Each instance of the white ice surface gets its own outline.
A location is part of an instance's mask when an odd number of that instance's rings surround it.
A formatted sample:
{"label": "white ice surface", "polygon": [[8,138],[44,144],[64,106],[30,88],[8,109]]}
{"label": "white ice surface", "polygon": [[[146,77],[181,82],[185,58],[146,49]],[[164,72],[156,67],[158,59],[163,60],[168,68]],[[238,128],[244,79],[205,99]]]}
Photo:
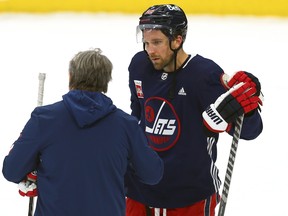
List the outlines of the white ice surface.
{"label": "white ice surface", "polygon": [[[265,99],[262,114],[264,125],[263,133],[255,140],[249,142],[241,140],[239,144],[225,216],[279,216],[288,215],[286,206],[288,190],[287,182],[288,158],[288,142],[286,136],[288,119],[286,110],[288,87],[287,83],[288,39],[288,19],[244,17],[189,16],[189,29],[184,48],[188,53],[198,53],[217,62],[227,73],[231,74],[238,70],[245,70],[253,73],[260,78]],[[142,49],[142,44],[136,44],[135,33],[139,15],[103,14],[50,14],[42,15],[8,14],[0,14],[0,67],[1,111],[0,162],[2,171],[2,162],[10,147],[19,134],[28,119],[33,108],[37,105],[38,73],[46,73],[44,97],[44,105],[58,101],[68,91],[68,62],[78,51],[100,47],[105,55],[111,59],[114,65],[113,80],[110,84],[108,94],[119,108],[129,112],[128,65],[135,52]],[[1,173],[0,178],[1,208],[1,215],[27,215],[29,200],[18,195],[17,185],[6,181]],[[223,134],[220,139],[218,146],[218,166],[220,170],[220,178],[224,181],[230,147],[232,140],[230,136]]]}

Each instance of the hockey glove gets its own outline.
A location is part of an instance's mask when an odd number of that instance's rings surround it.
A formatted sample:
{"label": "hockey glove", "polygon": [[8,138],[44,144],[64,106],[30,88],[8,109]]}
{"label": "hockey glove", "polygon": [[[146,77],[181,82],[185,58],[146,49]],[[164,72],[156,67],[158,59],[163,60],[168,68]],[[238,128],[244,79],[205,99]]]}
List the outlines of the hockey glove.
{"label": "hockey glove", "polygon": [[261,85],[258,78],[256,77],[252,74],[248,72],[244,71],[237,71],[232,77],[228,79],[226,84],[229,90],[232,86],[233,86],[241,82],[247,83],[247,82],[252,84],[250,85],[256,88],[256,92],[255,95],[258,96],[260,95],[261,89]]}
{"label": "hockey glove", "polygon": [[[222,81],[227,89],[229,89],[233,86],[241,82],[247,83],[246,82],[252,83],[250,84],[253,86],[255,86],[256,90],[256,91],[255,95],[260,97],[259,103],[258,110],[261,111],[261,107],[259,106],[263,106],[264,96],[262,92],[261,91],[261,85],[259,79],[252,74],[248,72],[244,71],[238,71],[231,77],[230,77],[226,74],[225,73],[222,77]],[[246,114],[245,116],[248,116],[253,114],[255,110],[254,110],[251,112]]]}
{"label": "hockey glove", "polygon": [[18,184],[19,194],[22,196],[34,197],[38,195],[37,190],[37,173],[38,172],[34,171],[30,173],[26,176],[26,179],[25,179]]}
{"label": "hockey glove", "polygon": [[207,128],[210,132],[217,133],[223,132],[229,129],[229,124],[234,122],[238,116],[248,113],[256,109],[260,105],[257,103],[262,103],[258,96],[254,94],[258,91],[251,81],[245,83],[241,82],[232,87],[225,93],[221,95],[215,102],[215,103],[210,105],[202,114],[204,122],[205,128]]}

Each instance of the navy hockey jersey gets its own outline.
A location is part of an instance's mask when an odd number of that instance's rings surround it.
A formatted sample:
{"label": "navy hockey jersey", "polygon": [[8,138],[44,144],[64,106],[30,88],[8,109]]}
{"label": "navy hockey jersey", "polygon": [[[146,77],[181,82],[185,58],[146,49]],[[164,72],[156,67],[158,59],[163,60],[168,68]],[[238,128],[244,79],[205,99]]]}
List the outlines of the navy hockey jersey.
{"label": "navy hockey jersey", "polygon": [[[217,152],[216,145],[219,137],[207,137],[203,131],[203,125],[202,112],[222,94],[226,91],[220,80],[220,78],[224,73],[221,67],[211,60],[198,55],[190,55],[182,67],[175,72],[171,73],[155,70],[146,53],[143,51],[138,53],[133,57],[129,66],[129,85],[131,92],[131,104],[132,114],[139,119],[139,123],[145,132],[151,146],[164,161],[164,174],[162,180],[156,185],[147,185],[140,182],[131,175],[127,175],[126,181],[127,191],[127,196],[149,206],[161,208],[173,208],[184,207],[206,198],[219,190],[221,182],[218,176],[218,170],[215,164],[217,157]],[[245,118],[243,124],[241,138],[248,140],[256,138],[262,131],[262,119],[257,111],[251,116]],[[168,94],[171,89],[173,97]]]}

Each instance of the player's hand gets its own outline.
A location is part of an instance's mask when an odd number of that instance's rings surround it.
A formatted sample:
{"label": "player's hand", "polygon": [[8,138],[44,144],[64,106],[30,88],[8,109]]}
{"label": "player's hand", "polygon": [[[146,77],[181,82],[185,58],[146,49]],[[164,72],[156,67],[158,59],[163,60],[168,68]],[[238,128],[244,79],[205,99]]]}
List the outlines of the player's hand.
{"label": "player's hand", "polygon": [[37,190],[37,173],[38,172],[34,171],[30,173],[25,177],[27,178],[23,180],[18,184],[19,194],[22,196],[34,197],[38,195]]}
{"label": "player's hand", "polygon": [[234,85],[225,93],[221,95],[215,102],[215,103],[210,105],[202,114],[204,122],[205,128],[214,133],[225,132],[228,128],[229,124],[235,122],[236,118],[243,114],[246,114],[258,108],[259,104],[262,104],[262,102],[258,95],[256,95],[257,91],[256,86],[251,82],[241,82],[235,85]]}
{"label": "player's hand", "polygon": [[[222,81],[224,85],[227,89],[229,89],[235,85],[236,85],[241,82],[247,83],[247,82],[249,83],[256,88],[256,92],[255,95],[260,97],[259,103],[258,110],[261,111],[261,106],[263,106],[264,96],[262,92],[261,91],[261,84],[258,78],[252,74],[248,72],[244,71],[239,71],[235,73],[234,74],[231,78],[229,75],[225,74],[223,74],[222,79]],[[254,113],[254,111],[251,112],[246,114],[245,116],[248,116]]]}
{"label": "player's hand", "polygon": [[256,88],[256,92],[255,95],[259,96],[261,92],[261,85],[258,78],[252,74],[248,72],[244,71],[237,71],[232,77],[228,79],[226,84],[228,88],[229,89],[235,85],[242,82],[247,83],[247,82],[252,84],[250,85],[253,86]]}

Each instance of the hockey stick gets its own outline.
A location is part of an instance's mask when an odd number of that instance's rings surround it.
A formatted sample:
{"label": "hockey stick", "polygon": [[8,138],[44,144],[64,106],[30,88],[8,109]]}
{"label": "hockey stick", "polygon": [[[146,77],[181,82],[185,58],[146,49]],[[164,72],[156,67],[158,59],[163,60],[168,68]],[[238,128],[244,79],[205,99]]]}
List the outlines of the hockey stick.
{"label": "hockey stick", "polygon": [[[39,73],[38,78],[39,82],[38,89],[38,93],[37,106],[42,106],[43,102],[44,90],[44,84],[46,76],[46,74],[44,73]],[[28,216],[32,216],[33,215],[34,205],[34,197],[30,197],[29,199],[29,203]]]}
{"label": "hockey stick", "polygon": [[231,145],[228,163],[223,188],[218,214],[218,216],[224,216],[226,206],[228,197],[229,190],[231,182],[232,174],[234,166],[238,144],[240,137],[244,115],[240,115],[236,120],[235,126],[235,130],[233,136],[232,144]]}

